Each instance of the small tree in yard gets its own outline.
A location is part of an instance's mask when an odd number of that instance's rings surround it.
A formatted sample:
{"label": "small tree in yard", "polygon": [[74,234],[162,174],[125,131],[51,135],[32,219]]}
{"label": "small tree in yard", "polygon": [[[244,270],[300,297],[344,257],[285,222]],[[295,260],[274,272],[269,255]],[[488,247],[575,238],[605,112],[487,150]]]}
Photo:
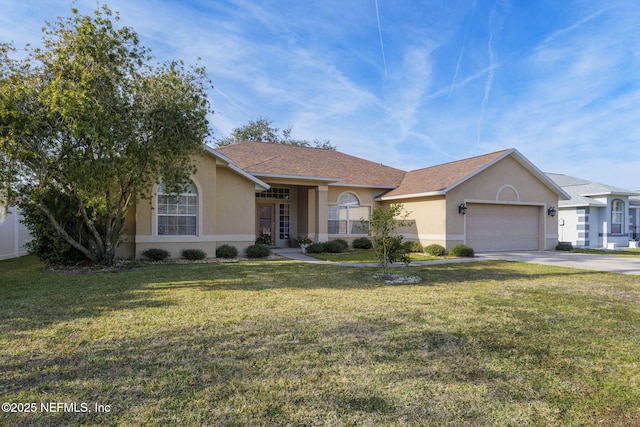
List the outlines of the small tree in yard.
{"label": "small tree in yard", "polygon": [[[209,132],[207,116],[210,112],[206,91],[210,84],[202,68],[186,68],[180,60],[151,66],[149,51],[140,45],[137,34],[127,27],[115,28],[118,17],[106,7],[101,7],[91,16],[82,16],[73,8],[71,18],[60,18],[59,22],[46,24],[42,48],[26,47],[24,57],[17,60],[9,58],[15,47],[0,42],[0,192],[6,195],[9,201],[21,205],[25,212],[35,212],[50,223],[59,238],[85,257],[97,263],[111,265],[123,234],[127,210],[140,198],[149,197],[148,192],[154,182],[164,181],[169,188],[178,192],[181,184],[195,171],[192,155],[203,152]],[[63,201],[69,204],[66,210],[59,205]]]}
{"label": "small tree in yard", "polygon": [[396,234],[397,228],[407,225],[405,221],[410,213],[405,211],[403,204],[390,204],[392,205],[375,208],[372,213],[371,218],[368,224],[363,224],[363,226],[368,225],[369,234],[372,238],[374,251],[383,270],[383,277],[389,278],[389,265],[394,262],[399,261],[409,264],[409,256],[406,252],[402,244],[403,236]]}

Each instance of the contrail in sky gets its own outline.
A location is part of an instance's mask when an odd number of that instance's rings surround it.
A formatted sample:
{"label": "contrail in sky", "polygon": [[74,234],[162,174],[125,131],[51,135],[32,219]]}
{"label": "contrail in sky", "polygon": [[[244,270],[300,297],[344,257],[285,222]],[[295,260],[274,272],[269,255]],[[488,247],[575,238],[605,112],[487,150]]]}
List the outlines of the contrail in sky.
{"label": "contrail in sky", "polygon": [[501,31],[503,26],[504,18],[502,15],[497,15],[496,8],[491,11],[489,18],[489,39],[488,43],[489,65],[489,72],[485,86],[484,96],[481,105],[481,110],[477,128],[477,137],[476,144],[480,144],[481,134],[481,129],[483,124],[485,113],[487,108],[495,71],[496,65],[493,44],[495,31]]}
{"label": "contrail in sky", "polygon": [[382,36],[380,18],[378,6],[378,0],[375,0],[375,3],[377,20],[379,35],[381,47],[383,63],[384,64],[385,76],[388,80],[388,74],[386,60],[383,41]]}

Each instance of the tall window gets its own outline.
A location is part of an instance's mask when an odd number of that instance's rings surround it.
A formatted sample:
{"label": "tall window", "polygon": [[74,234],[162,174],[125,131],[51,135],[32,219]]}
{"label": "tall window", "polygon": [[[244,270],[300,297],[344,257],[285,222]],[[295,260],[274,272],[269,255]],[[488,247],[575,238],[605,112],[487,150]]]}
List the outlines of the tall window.
{"label": "tall window", "polygon": [[611,224],[611,234],[621,234],[624,229],[624,201],[617,199],[612,201]]}
{"label": "tall window", "polygon": [[157,229],[158,235],[169,235],[174,236],[185,235],[196,235],[197,231],[197,223],[198,201],[197,190],[193,183],[189,182],[180,194],[167,194],[164,183],[159,185],[157,197]]}
{"label": "tall window", "polygon": [[361,206],[358,197],[353,193],[343,193],[338,199],[337,206],[329,206],[328,215],[328,234],[367,234],[366,226],[363,228],[362,219],[367,223],[370,219],[370,208]]}

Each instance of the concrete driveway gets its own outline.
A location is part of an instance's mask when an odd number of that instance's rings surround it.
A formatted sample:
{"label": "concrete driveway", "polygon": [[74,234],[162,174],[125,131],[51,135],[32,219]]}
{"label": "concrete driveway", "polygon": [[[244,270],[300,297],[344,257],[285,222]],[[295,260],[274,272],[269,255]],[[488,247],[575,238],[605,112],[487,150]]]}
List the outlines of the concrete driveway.
{"label": "concrete driveway", "polygon": [[573,268],[625,274],[640,275],[640,258],[608,255],[596,255],[566,252],[562,251],[532,251],[529,252],[487,253],[476,254],[476,256],[482,259],[502,259],[506,260]]}

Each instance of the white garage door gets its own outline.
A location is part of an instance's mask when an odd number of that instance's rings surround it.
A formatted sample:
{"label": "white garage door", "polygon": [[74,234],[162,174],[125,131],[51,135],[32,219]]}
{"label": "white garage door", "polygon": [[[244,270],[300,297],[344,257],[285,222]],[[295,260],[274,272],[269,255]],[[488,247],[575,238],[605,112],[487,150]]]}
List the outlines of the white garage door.
{"label": "white garage door", "polygon": [[476,252],[488,252],[520,250],[539,250],[540,227],[539,222],[540,208],[535,206],[522,206],[491,204],[473,204],[469,203],[466,218],[467,245],[471,246]]}

